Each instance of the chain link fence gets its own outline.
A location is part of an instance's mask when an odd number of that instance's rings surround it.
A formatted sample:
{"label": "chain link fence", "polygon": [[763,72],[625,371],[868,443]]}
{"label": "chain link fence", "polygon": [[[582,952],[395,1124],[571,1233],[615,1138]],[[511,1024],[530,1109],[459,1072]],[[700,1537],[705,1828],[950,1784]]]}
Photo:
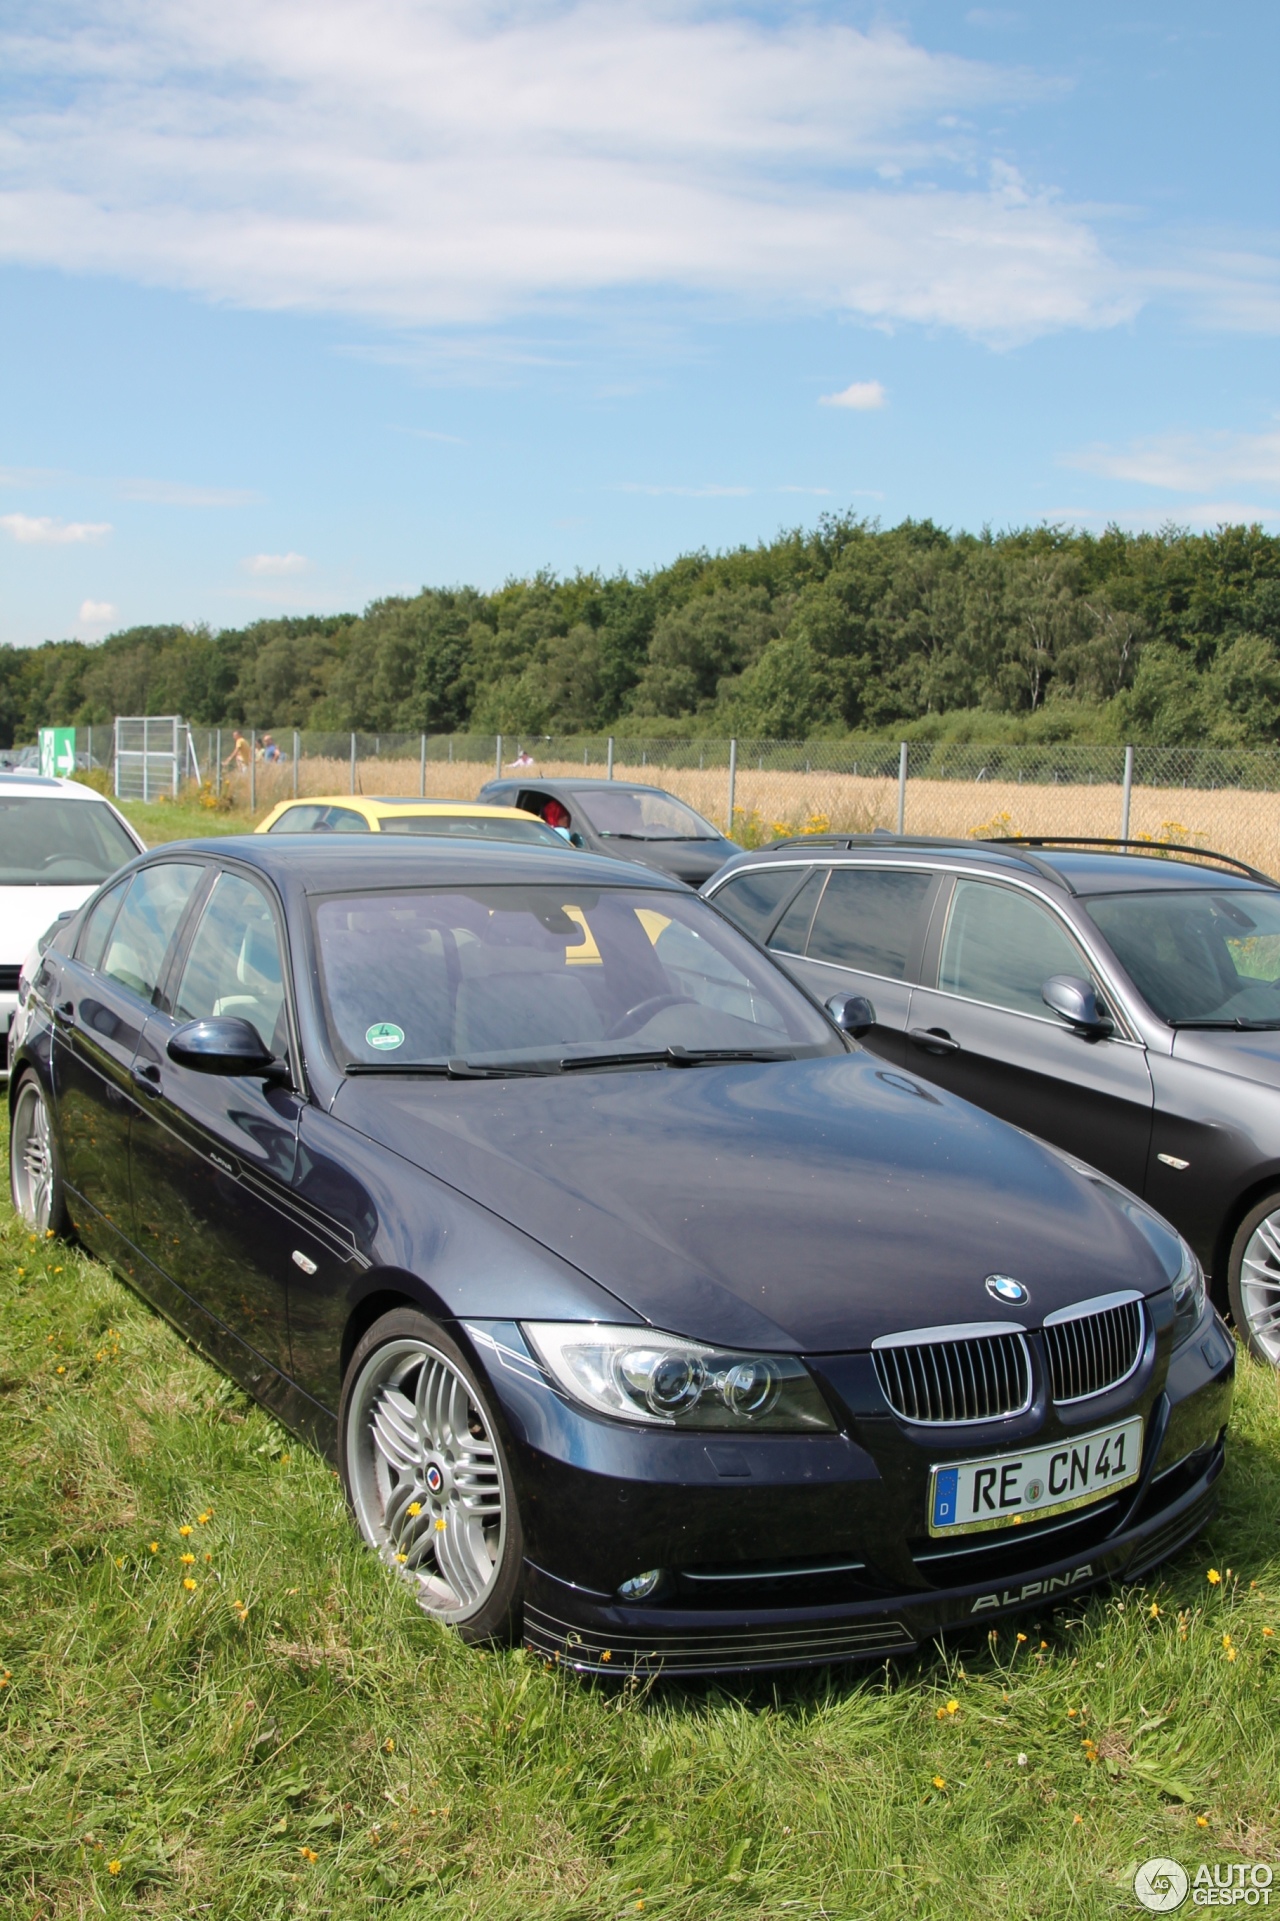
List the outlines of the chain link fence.
{"label": "chain link fence", "polygon": [[[473,799],[497,773],[530,781],[583,777],[638,780],[668,788],[746,845],[759,845],[783,834],[904,828],[908,833],[952,835],[1067,835],[1167,840],[1226,853],[1272,872],[1280,870],[1280,748],[913,742],[864,738],[792,741],[605,736],[444,735],[191,727],[190,744],[202,796],[210,805],[260,812],[284,799],[322,794]],[[113,774],[115,726],[103,725],[77,730],[77,763]]]}

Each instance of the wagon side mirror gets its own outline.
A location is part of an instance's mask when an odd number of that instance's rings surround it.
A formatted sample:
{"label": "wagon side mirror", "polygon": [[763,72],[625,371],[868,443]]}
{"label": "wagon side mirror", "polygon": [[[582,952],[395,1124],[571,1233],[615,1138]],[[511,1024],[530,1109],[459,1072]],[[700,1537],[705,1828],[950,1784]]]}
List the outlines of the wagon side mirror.
{"label": "wagon side mirror", "polygon": [[825,1010],[838,1029],[856,1039],[862,1038],[875,1026],[877,1017],[873,1004],[867,997],[859,994],[836,994],[825,1001]]}
{"label": "wagon side mirror", "polygon": [[1080,1035],[1087,1038],[1101,1038],[1114,1032],[1114,1023],[1091,983],[1081,977],[1059,975],[1048,978],[1042,986],[1042,999],[1051,1010],[1058,1014]]}
{"label": "wagon side mirror", "polygon": [[242,1017],[226,1015],[209,1017],[188,1022],[177,1028],[167,1043],[167,1054],[174,1063],[193,1071],[226,1076],[241,1076],[275,1080],[285,1079],[289,1075],[286,1063],[273,1055],[253,1025]]}

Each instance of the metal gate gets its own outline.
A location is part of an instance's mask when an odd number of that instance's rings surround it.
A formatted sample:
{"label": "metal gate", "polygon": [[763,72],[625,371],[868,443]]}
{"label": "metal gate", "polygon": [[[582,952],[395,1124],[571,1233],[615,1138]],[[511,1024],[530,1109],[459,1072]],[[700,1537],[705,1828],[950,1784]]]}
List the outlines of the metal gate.
{"label": "metal gate", "polygon": [[199,783],[201,772],[189,726],[177,716],[117,717],[115,721],[114,760],[114,793],[117,798],[147,801],[164,796],[177,799],[182,780],[190,773]]}

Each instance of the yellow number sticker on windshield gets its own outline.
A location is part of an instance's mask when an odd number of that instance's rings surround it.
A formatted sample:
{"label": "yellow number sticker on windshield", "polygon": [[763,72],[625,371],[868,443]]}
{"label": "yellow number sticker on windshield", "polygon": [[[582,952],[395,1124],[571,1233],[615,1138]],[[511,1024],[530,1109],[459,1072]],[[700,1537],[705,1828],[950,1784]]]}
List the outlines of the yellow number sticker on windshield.
{"label": "yellow number sticker on windshield", "polygon": [[602,965],[602,958],[583,910],[577,906],[565,905],[562,911],[583,930],[583,941],[565,949],[566,964]]}

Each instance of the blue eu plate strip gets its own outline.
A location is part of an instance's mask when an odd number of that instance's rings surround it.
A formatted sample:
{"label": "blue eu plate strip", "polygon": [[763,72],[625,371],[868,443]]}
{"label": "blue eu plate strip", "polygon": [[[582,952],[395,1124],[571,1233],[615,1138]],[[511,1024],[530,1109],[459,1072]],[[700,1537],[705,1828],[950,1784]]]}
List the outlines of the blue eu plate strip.
{"label": "blue eu plate strip", "polygon": [[953,1468],[939,1469],[935,1474],[934,1488],[933,1527],[939,1528],[955,1524],[957,1517],[956,1509],[957,1497],[958,1469]]}

